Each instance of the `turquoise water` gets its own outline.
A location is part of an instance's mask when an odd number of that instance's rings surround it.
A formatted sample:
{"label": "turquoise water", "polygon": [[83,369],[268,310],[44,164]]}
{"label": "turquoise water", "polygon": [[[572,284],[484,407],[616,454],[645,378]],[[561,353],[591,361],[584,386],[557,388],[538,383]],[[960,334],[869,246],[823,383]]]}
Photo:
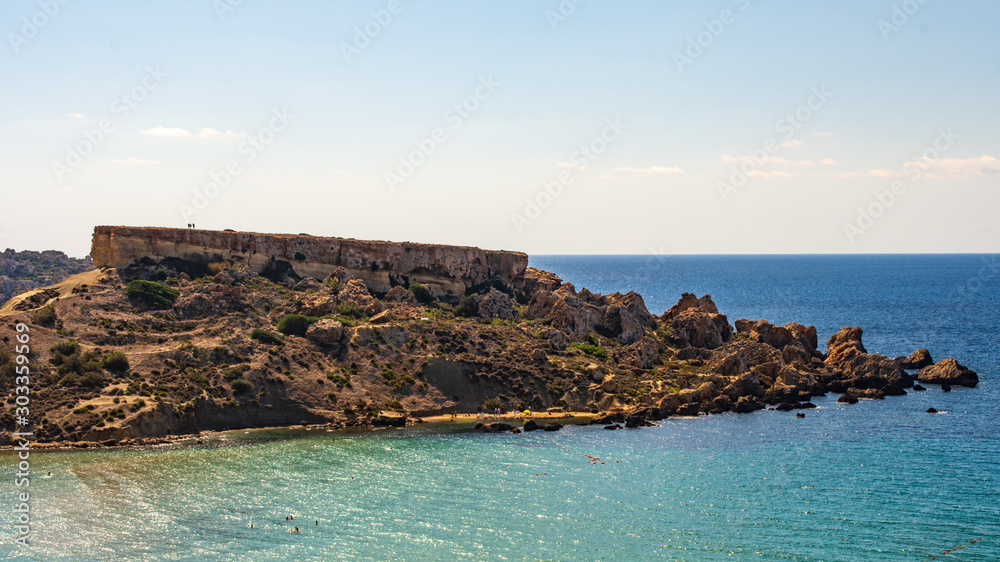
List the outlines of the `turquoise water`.
{"label": "turquoise water", "polygon": [[[980,372],[981,386],[942,394],[936,390],[845,407],[826,396],[803,420],[779,411],[666,420],[657,428],[612,432],[590,427],[569,427],[557,433],[495,436],[469,433],[452,424],[362,433],[255,431],[216,436],[194,450],[34,454],[33,471],[53,471],[52,479],[33,479],[33,547],[14,548],[9,530],[0,555],[28,560],[207,559],[242,560],[414,559],[469,560],[925,560],[1000,560],[1000,450],[997,439],[998,400],[997,373],[999,278],[982,277],[975,291],[954,292],[981,273],[982,256],[908,256],[904,257],[729,258],[553,257],[533,259],[533,265],[552,269],[578,285],[601,291],[638,289],[657,314],[684,291],[709,292],[731,320],[746,316],[817,324],[823,339],[842,324],[864,325],[868,349],[896,356],[926,346],[936,359],[951,355]],[[13,506],[13,478],[0,484]],[[965,544],[967,548],[941,556],[942,551]],[[13,466],[14,458],[2,454],[0,462]],[[925,414],[930,405],[944,413]],[[300,534],[285,532],[297,524]]]}

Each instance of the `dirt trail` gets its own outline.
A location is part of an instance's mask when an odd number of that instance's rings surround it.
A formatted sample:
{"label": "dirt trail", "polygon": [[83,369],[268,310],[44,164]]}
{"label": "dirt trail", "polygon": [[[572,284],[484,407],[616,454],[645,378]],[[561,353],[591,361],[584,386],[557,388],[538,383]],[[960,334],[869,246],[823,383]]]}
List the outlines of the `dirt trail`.
{"label": "dirt trail", "polygon": [[94,269],[89,271],[76,274],[69,277],[57,284],[30,290],[13,297],[0,308],[0,318],[9,316],[20,313],[27,312],[23,310],[15,310],[15,306],[31,297],[48,289],[53,289],[58,291],[58,296],[53,297],[33,308],[30,310],[35,310],[64,297],[71,294],[73,289],[84,284],[96,284],[101,277],[103,273],[101,269]]}

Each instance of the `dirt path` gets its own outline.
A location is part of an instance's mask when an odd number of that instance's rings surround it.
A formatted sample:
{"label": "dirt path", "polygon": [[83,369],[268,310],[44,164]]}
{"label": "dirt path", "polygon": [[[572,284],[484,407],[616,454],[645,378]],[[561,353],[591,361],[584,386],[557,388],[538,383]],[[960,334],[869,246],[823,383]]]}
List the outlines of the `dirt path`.
{"label": "dirt path", "polygon": [[98,282],[103,272],[99,269],[95,269],[88,271],[76,274],[69,277],[57,284],[30,290],[13,297],[0,308],[0,318],[9,316],[20,313],[27,312],[23,310],[15,310],[15,306],[35,295],[49,289],[53,289],[58,291],[58,295],[47,300],[43,303],[30,310],[35,310],[64,297],[71,294],[73,289],[84,284],[93,284]]}

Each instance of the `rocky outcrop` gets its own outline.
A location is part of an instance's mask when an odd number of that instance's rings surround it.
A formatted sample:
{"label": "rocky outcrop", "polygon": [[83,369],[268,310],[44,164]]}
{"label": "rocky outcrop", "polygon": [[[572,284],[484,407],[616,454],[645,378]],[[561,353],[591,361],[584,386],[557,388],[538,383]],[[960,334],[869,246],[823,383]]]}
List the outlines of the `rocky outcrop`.
{"label": "rocky outcrop", "polygon": [[513,321],[519,318],[518,312],[514,309],[513,302],[510,296],[503,292],[491,287],[489,291],[485,294],[477,294],[472,296],[478,308],[478,316],[488,320],[492,320],[496,319],[509,321]]}
{"label": "rocky outcrop", "polygon": [[715,349],[731,339],[732,331],[725,315],[709,312],[699,307],[685,308],[683,311],[669,319],[672,341],[677,345],[682,347],[689,346],[698,348]]}
{"label": "rocky outcrop", "polygon": [[934,363],[928,350],[926,349],[918,349],[909,356],[907,357],[899,357],[895,360],[900,367],[904,369],[921,369],[933,365]]}
{"label": "rocky outcrop", "polygon": [[537,319],[546,324],[561,331],[575,339],[583,339],[589,331],[599,324],[603,317],[599,307],[578,296],[572,284],[566,283],[555,291],[539,290],[533,296],[526,313],[527,319]]}
{"label": "rocky outcrop", "polygon": [[712,300],[710,295],[705,295],[700,298],[691,293],[683,293],[678,302],[665,312],[661,318],[664,320],[669,320],[675,318],[685,311],[692,308],[699,308],[705,312],[714,314],[718,314],[718,309]]}
{"label": "rocky outcrop", "polygon": [[977,386],[979,379],[976,372],[960,364],[955,360],[951,358],[947,358],[931,366],[924,367],[917,376],[917,380],[923,383],[944,384],[972,387]]}
{"label": "rocky outcrop", "polygon": [[343,335],[343,324],[337,320],[327,319],[322,319],[310,325],[307,330],[305,336],[309,340],[322,345],[332,345],[340,342]]}
{"label": "rocky outcrop", "polygon": [[339,266],[363,282],[373,293],[384,294],[394,286],[420,283],[433,288],[437,293],[455,298],[465,294],[466,289],[498,278],[518,287],[523,285],[528,256],[520,252],[492,251],[469,247],[359,240],[305,235],[266,234],[226,231],[116,226],[97,226],[94,231],[91,255],[95,266],[125,268],[133,265],[178,260],[204,265],[213,262],[242,263],[259,273],[280,277],[286,275],[323,279]]}

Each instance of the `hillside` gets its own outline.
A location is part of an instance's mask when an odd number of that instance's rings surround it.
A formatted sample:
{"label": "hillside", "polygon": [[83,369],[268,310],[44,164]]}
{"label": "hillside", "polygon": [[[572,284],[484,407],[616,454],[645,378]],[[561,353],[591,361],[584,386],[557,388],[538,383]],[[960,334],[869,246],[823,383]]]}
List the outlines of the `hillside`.
{"label": "hillside", "polygon": [[[126,443],[197,431],[311,423],[336,427],[403,423],[404,419],[443,413],[554,408],[599,413],[598,422],[636,427],[667,416],[752,411],[770,406],[786,410],[808,408],[810,396],[837,391],[846,402],[903,394],[915,381],[976,385],[975,373],[948,359],[934,365],[926,355],[892,359],[866,352],[859,328],[845,328],[828,339],[826,353],[820,351],[815,329],[798,324],[775,326],[765,321],[736,320],[734,329],[709,298],[686,294],[661,317],[650,314],[638,293],[599,295],[563,282],[553,274],[529,268],[513,283],[497,278],[455,300],[415,282],[376,294],[341,266],[324,279],[262,276],[245,265],[219,262],[202,265],[203,276],[191,278],[188,265],[177,260],[82,272],[55,286],[23,294],[0,309],[0,389],[13,405],[16,323],[30,326],[32,424],[38,441]],[[13,412],[0,414],[0,432],[15,432]]]}
{"label": "hillside", "polygon": [[7,249],[0,256],[0,305],[16,295],[28,290],[57,283],[69,276],[94,268],[89,257],[80,259],[67,257],[63,252],[50,250],[41,252],[29,251],[18,252],[12,249]]}

